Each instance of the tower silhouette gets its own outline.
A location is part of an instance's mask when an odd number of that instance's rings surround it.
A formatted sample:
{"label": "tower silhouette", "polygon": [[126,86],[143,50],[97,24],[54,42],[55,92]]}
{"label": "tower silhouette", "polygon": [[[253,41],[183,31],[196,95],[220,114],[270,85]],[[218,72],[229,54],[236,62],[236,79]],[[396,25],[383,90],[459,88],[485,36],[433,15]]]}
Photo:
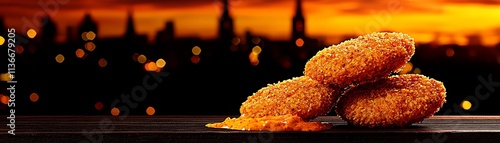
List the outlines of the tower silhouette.
{"label": "tower silhouette", "polygon": [[41,38],[43,42],[43,43],[50,44],[54,44],[56,35],[57,33],[57,29],[56,25],[53,21],[49,16],[45,16],[44,18],[43,16],[42,23],[44,23],[44,24],[41,30]]}
{"label": "tower silhouette", "polygon": [[165,28],[157,33],[156,38],[155,40],[156,44],[160,45],[164,45],[173,42],[175,38],[174,35],[175,37],[174,25],[173,21],[170,20],[165,23]]}
{"label": "tower silhouette", "polygon": [[220,40],[225,41],[230,41],[234,36],[234,29],[233,20],[230,14],[229,9],[229,4],[228,0],[222,0],[223,6],[223,12],[219,20],[219,31],[218,35]]}
{"label": "tower silhouette", "polygon": [[128,11],[127,19],[125,35],[124,34],[125,38],[125,39],[130,40],[135,39],[137,35],[135,30],[135,26],[133,20],[133,14],[131,10]]}
{"label": "tower silhouette", "polygon": [[[86,13],[82,22],[82,23],[78,29],[78,33],[76,33],[80,36],[82,33],[91,31],[94,32],[97,36],[98,34],[98,27],[96,23],[91,17],[90,13]],[[80,39],[79,41],[83,42],[85,41],[81,38],[79,38]]]}
{"label": "tower silhouette", "polygon": [[290,40],[294,41],[300,38],[304,39],[305,37],[305,22],[304,17],[302,11],[302,1],[300,0],[296,0],[296,6],[295,15],[293,16],[292,27],[292,39]]}

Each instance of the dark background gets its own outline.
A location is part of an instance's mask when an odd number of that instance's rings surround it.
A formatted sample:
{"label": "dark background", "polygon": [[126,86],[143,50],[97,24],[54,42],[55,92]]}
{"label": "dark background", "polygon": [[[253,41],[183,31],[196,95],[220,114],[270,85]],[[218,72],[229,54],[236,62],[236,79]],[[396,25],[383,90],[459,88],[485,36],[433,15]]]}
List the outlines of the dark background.
{"label": "dark background", "polygon": [[[268,84],[302,75],[305,63],[318,51],[332,44],[309,36],[304,31],[304,24],[307,20],[299,7],[291,20],[292,28],[288,40],[273,40],[248,32],[243,35],[236,35],[233,28],[235,24],[227,3],[218,18],[217,37],[212,39],[175,37],[175,21],[166,21],[164,29],[159,31],[153,43],[147,41],[145,36],[137,33],[133,17],[129,15],[124,35],[110,38],[94,38],[93,34],[98,35],[99,26],[91,14],[86,14],[75,31],[76,35],[68,35],[69,39],[64,42],[56,42],[56,23],[51,16],[42,17],[40,21],[43,25],[34,37],[30,37],[27,31],[17,30],[16,55],[16,100],[16,115],[110,115],[113,107],[129,110],[129,114],[146,115],[146,107],[153,107],[156,111],[153,115],[234,115],[239,114],[239,107],[249,95]],[[500,97],[496,91],[500,88],[496,81],[500,82],[499,55],[500,43],[488,48],[477,42],[481,38],[471,36],[467,45],[449,44],[439,44],[435,42],[417,43],[416,53],[411,60],[412,65],[407,72],[422,74],[444,82],[447,89],[447,101],[438,114],[451,114],[500,115],[499,108]],[[143,79],[159,74],[167,74],[156,87],[135,98],[131,96],[138,89],[143,88]],[[4,102],[9,94],[6,88],[1,89],[3,101],[0,105],[0,114],[8,114],[9,107]],[[14,26],[0,20],[0,32],[4,40],[8,38],[8,28]],[[1,86],[8,87],[7,69],[3,67]],[[466,100],[473,104],[469,110],[462,109],[461,104]],[[155,64],[162,65],[159,59],[165,60],[165,66],[161,68]],[[7,50],[7,40],[0,48]],[[345,40],[359,35],[352,35],[342,38]],[[2,60],[2,65],[7,65],[8,60]],[[485,84],[481,79],[495,83]],[[155,83],[154,77],[148,82]],[[1,54],[6,59],[7,54]],[[118,100],[118,105],[112,103]],[[197,53],[198,47],[202,51]]]}

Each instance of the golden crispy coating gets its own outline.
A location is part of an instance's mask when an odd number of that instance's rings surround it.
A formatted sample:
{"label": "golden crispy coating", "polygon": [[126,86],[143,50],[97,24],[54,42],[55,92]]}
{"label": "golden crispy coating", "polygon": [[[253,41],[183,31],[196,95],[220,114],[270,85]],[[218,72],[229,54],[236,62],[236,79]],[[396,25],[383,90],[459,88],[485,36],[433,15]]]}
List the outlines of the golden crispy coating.
{"label": "golden crispy coating", "polygon": [[368,83],[356,86],[346,91],[339,101],[335,110],[338,115],[350,124],[357,126],[368,127],[402,127],[409,126],[414,123],[423,121],[426,118],[430,117],[434,114],[441,108],[445,101],[446,94],[446,90],[442,82],[421,75],[413,74],[405,74],[381,79],[373,83]]}
{"label": "golden crispy coating", "polygon": [[389,76],[393,72],[398,72],[410,59],[414,53],[414,39],[409,36],[409,35],[401,33],[393,33],[379,32],[375,33],[369,34],[345,41],[337,45],[333,45],[320,51],[306,63],[304,74],[315,80],[319,81],[324,84],[332,84],[341,87],[345,87],[351,84],[363,83],[372,81]]}
{"label": "golden crispy coating", "polygon": [[245,101],[240,108],[240,112],[242,117],[257,118],[267,116],[276,116],[289,114],[296,115],[306,120],[312,119],[318,116],[327,114],[332,108],[340,95],[340,90],[320,83],[305,76],[301,76],[273,84],[269,84],[268,86],[261,89],[256,92]]}

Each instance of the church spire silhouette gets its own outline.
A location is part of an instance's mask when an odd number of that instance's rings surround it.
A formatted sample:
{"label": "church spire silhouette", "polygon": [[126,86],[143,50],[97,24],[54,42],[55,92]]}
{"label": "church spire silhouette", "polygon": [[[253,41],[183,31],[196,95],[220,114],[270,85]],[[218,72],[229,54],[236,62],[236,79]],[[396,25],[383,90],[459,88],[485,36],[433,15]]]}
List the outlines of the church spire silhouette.
{"label": "church spire silhouette", "polygon": [[233,20],[230,14],[229,5],[229,4],[228,0],[222,0],[223,6],[223,12],[219,20],[219,31],[218,35],[220,40],[226,41],[230,41],[234,36],[234,33]]}
{"label": "church spire silhouette", "polygon": [[126,39],[130,39],[136,37],[136,32],[134,23],[133,18],[133,14],[132,10],[128,10],[127,19],[126,29],[125,33],[125,37]]}
{"label": "church spire silhouette", "polygon": [[305,20],[302,9],[302,0],[296,0],[296,5],[295,14],[292,20],[292,41],[294,41],[300,38],[305,38]]}

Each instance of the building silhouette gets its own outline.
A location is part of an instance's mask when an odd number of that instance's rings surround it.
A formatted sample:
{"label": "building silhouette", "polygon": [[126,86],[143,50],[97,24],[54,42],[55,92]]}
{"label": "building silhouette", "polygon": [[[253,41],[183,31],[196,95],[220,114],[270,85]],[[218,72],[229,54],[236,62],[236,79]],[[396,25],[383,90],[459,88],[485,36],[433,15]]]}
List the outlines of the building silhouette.
{"label": "building silhouette", "polygon": [[295,13],[292,20],[292,41],[295,41],[300,38],[302,39],[306,38],[305,31],[305,20],[302,9],[302,0],[296,0],[296,6]]}
{"label": "building silhouette", "polygon": [[222,0],[223,6],[222,10],[222,14],[219,19],[218,38],[223,41],[226,42],[230,41],[235,35],[234,32],[234,24],[233,19],[230,14],[229,4],[228,0]]}
{"label": "building silhouette", "polygon": [[[18,114],[101,114],[108,115],[112,102],[136,91],[134,87],[142,86],[145,75],[155,72],[166,72],[171,73],[153,90],[147,91],[147,98],[137,103],[137,107],[129,109],[129,113],[142,115],[147,105],[157,108],[157,114],[222,114],[226,115],[239,113],[237,109],[248,96],[268,84],[302,75],[305,63],[320,50],[329,45],[311,35],[306,35],[306,19],[303,9],[302,0],[295,0],[294,14],[290,16],[291,31],[285,40],[273,40],[248,30],[242,35],[237,35],[234,30],[234,20],[231,14],[229,0],[222,0],[221,14],[216,17],[218,25],[212,28],[217,29],[217,36],[206,41],[196,37],[176,37],[176,21],[166,20],[163,29],[159,30],[154,38],[154,43],[149,43],[145,35],[138,34],[132,11],[127,11],[126,26],[123,30],[123,35],[115,37],[100,37],[98,24],[89,13],[85,14],[77,27],[68,27],[66,44],[53,43],[57,33],[56,25],[50,17],[46,17],[40,22],[47,22],[40,30],[38,35],[28,43],[19,45],[28,51],[38,49],[33,52],[18,53],[19,74],[24,74],[19,82],[25,85],[19,87],[19,95],[26,95],[36,91],[40,96],[40,100],[35,104],[23,100]],[[468,45],[473,47],[454,45],[434,45],[435,43],[418,43],[415,56],[411,59],[413,66],[428,76],[444,81],[448,92],[453,95],[462,95],[469,91],[474,92],[474,88],[462,88],[464,83],[471,87],[478,85],[477,76],[488,72],[493,73],[494,81],[500,81],[498,73],[500,61],[496,54],[500,48],[481,49],[477,38]],[[5,24],[0,17],[0,35],[7,37]],[[96,102],[102,102],[106,107],[101,110],[92,109]],[[99,38],[91,40],[84,34],[92,32]],[[468,56],[471,50],[477,50],[477,56],[473,57]],[[460,103],[458,96],[456,99],[449,99],[450,103]],[[41,73],[50,68],[51,76]],[[493,106],[482,101],[481,107]],[[469,68],[478,70],[462,74]],[[162,65],[156,62],[162,60],[166,63]],[[48,81],[55,81],[51,84],[43,84]],[[64,61],[60,61],[60,55],[64,56]],[[345,40],[356,36],[348,35]],[[147,71],[154,66],[157,70]],[[489,113],[486,109],[481,113]],[[87,49],[87,45],[94,45]],[[491,96],[496,99],[500,96]],[[85,56],[80,56],[82,51]],[[135,100],[131,97],[127,100]]]}
{"label": "building silhouette", "polygon": [[[98,26],[96,22],[92,18],[90,14],[90,13],[87,12],[84,16],[83,20],[82,20],[81,24],[78,29],[78,33],[77,34],[81,35],[83,33],[89,32],[93,32],[97,35],[99,34],[98,31]],[[80,41],[84,42],[87,40],[80,38],[79,37]]]}

